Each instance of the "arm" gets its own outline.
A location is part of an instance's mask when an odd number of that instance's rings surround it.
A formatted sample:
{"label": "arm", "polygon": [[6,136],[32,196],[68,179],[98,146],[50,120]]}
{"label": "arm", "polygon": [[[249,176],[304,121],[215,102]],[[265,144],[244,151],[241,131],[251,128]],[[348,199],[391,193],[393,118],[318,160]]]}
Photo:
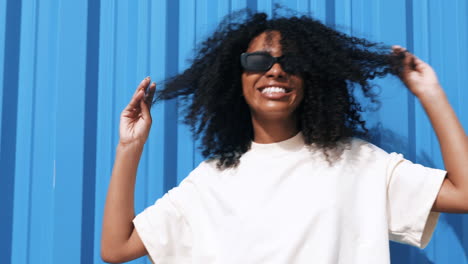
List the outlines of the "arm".
{"label": "arm", "polygon": [[[408,52],[404,62],[405,66],[400,77],[413,94],[419,99],[429,118],[437,136],[441,149],[447,176],[444,181],[431,211],[457,213],[468,213],[468,138],[461,124],[447,99],[446,95],[439,83],[436,75],[432,68],[427,64]],[[395,46],[393,52],[405,52],[402,48]]]}
{"label": "arm", "polygon": [[145,101],[150,103],[155,90],[155,83],[151,85],[149,94],[145,99],[145,89],[148,85],[151,79],[147,78],[141,82],[127,107],[123,111],[121,115],[119,134],[120,132],[120,139],[117,147],[116,156],[105,204],[101,242],[101,256],[104,261],[113,263],[128,261],[143,256],[147,254],[146,250],[132,223],[134,216],[134,191],[137,168],[143,149],[144,144],[148,136],[151,124],[151,118],[148,105]]}

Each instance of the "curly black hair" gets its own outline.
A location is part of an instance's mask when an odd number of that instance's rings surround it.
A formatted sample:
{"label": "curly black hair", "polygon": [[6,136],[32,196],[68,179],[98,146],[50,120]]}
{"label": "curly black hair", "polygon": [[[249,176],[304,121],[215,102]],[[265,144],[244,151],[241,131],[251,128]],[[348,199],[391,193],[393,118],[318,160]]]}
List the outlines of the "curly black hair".
{"label": "curly black hair", "polygon": [[284,57],[282,65],[285,72],[300,75],[304,81],[304,98],[297,110],[298,127],[308,145],[313,144],[326,152],[334,150],[342,140],[367,134],[365,122],[361,117],[363,108],[356,98],[353,91],[357,86],[361,89],[364,96],[374,103],[378,102],[369,80],[389,74],[398,74],[401,69],[404,54],[396,55],[389,52],[390,48],[382,44],[372,43],[364,39],[353,37],[337,31],[308,16],[275,17],[271,19],[264,13],[253,13],[248,10],[244,10],[233,15],[226,17],[213,34],[202,43],[190,67],[183,72],[166,81],[165,88],[157,92],[154,102],[179,97],[186,102],[184,122],[190,126],[195,139],[202,138],[201,144],[202,155],[209,159],[216,159],[218,169],[238,166],[240,157],[250,148],[253,137],[253,128],[249,108],[242,94],[241,74],[244,72],[240,62],[240,54],[246,51],[252,39],[262,33],[274,31],[280,32],[280,43]]}

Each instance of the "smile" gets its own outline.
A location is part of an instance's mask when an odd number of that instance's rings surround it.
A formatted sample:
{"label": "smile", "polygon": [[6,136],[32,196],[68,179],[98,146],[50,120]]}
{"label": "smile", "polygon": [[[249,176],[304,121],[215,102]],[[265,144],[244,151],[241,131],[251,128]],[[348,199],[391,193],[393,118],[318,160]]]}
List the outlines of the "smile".
{"label": "smile", "polygon": [[271,86],[267,87],[262,87],[258,89],[262,94],[277,93],[281,93],[285,94],[291,92],[292,89],[287,88],[283,87],[274,86]]}
{"label": "smile", "polygon": [[275,86],[268,86],[266,87],[262,87],[257,89],[261,94],[261,96],[267,99],[272,100],[278,100],[287,97],[291,94],[292,89],[283,87]]}

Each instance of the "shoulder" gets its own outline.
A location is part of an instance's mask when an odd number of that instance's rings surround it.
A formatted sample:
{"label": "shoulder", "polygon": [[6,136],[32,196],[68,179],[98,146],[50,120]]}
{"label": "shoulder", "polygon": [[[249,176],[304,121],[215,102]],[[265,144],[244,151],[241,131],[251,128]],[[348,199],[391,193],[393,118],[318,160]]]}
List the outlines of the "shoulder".
{"label": "shoulder", "polygon": [[362,156],[375,155],[378,157],[388,155],[388,153],[379,147],[370,142],[367,141],[359,138],[351,138],[342,143],[344,149],[344,153],[348,155],[357,155]]}
{"label": "shoulder", "polygon": [[217,168],[217,160],[213,159],[208,159],[199,163],[182,182],[190,182],[192,183],[202,181],[211,178],[215,175],[219,175],[224,171]]}
{"label": "shoulder", "polygon": [[372,143],[362,139],[358,138],[351,138],[344,143],[344,147],[343,155],[345,159],[359,160],[368,164],[371,163],[382,163],[386,164],[393,163],[397,163],[404,159],[403,155],[398,153],[389,153],[384,150],[378,146]]}
{"label": "shoulder", "polygon": [[197,174],[200,173],[218,173],[222,170],[218,169],[218,165],[217,167],[218,160],[216,159],[207,159],[203,161],[199,163],[199,164],[193,171],[193,173]]}

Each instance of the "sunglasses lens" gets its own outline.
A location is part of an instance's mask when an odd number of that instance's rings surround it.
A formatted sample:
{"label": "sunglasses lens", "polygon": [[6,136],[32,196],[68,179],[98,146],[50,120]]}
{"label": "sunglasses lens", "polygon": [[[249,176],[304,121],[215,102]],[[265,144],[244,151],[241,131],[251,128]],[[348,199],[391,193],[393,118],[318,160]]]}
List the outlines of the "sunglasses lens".
{"label": "sunglasses lens", "polygon": [[245,65],[243,65],[246,70],[257,71],[265,71],[269,69],[270,68],[274,58],[267,54],[249,54],[245,59]]}

